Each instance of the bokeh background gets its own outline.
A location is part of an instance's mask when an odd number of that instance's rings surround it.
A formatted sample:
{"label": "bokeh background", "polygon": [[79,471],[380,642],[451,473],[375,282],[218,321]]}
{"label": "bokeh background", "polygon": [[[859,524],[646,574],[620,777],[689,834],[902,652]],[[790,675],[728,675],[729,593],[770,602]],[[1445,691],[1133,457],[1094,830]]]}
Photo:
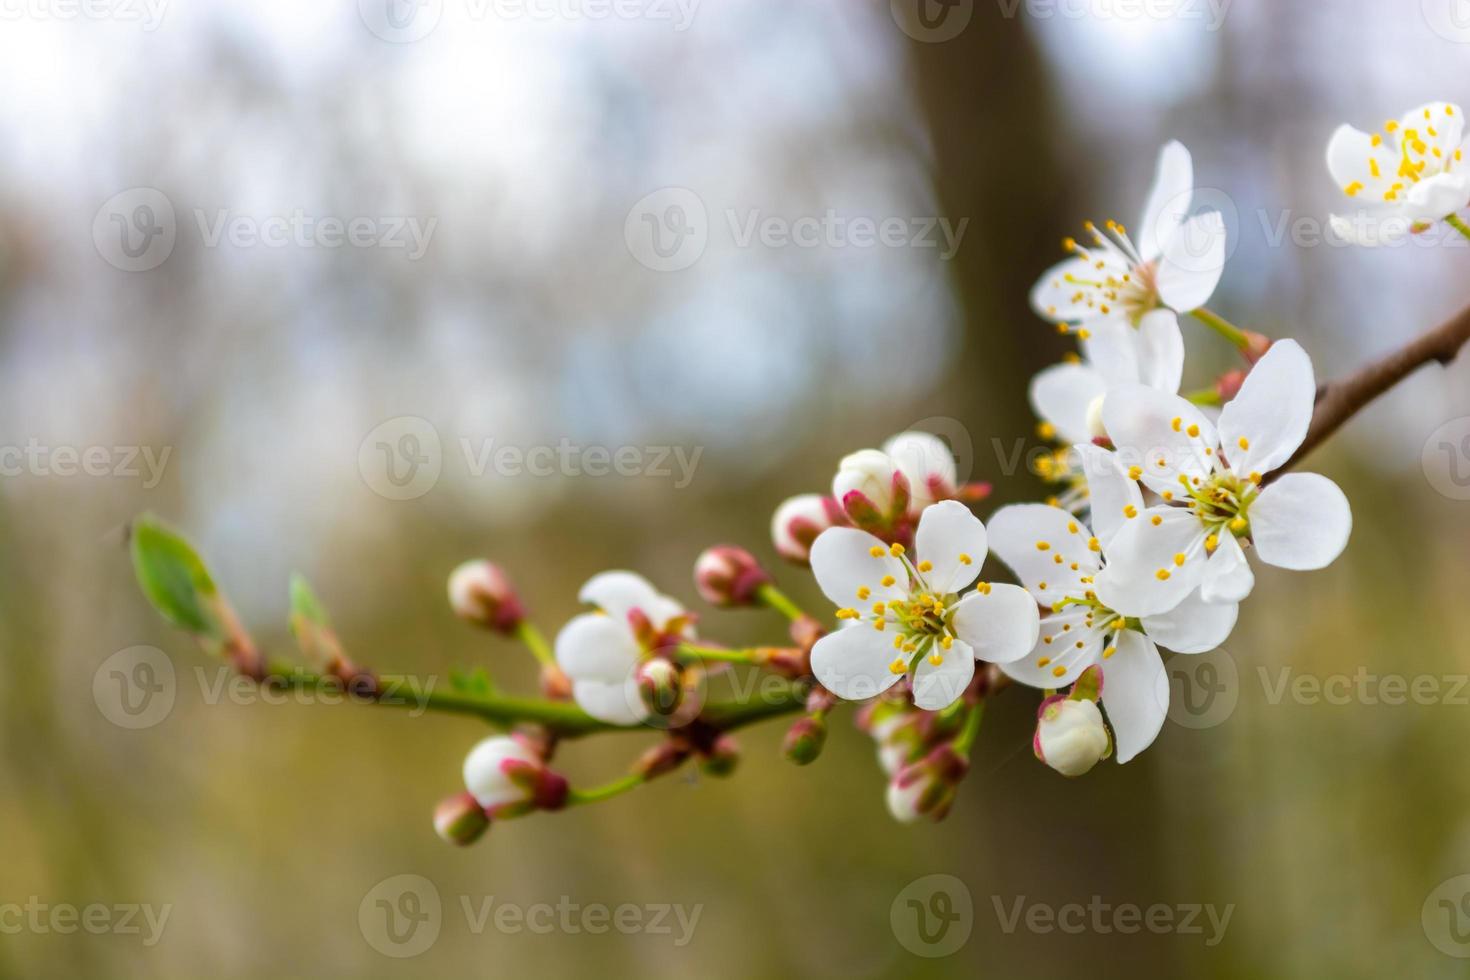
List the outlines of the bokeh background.
{"label": "bokeh background", "polygon": [[[505,689],[533,690],[531,658],[452,619],[443,580],[459,560],[488,555],[511,570],[548,633],[576,612],[577,585],[602,568],[634,567],[695,606],[690,567],[704,545],[736,541],[769,558],[768,515],[785,495],[826,487],[838,456],[922,421],[971,447],[965,464],[1005,502],[1043,494],[1011,453],[1032,431],[1026,380],[1069,347],[1026,309],[1026,290],[1084,218],[1137,221],[1159,146],[1176,137],[1194,150],[1198,183],[1228,212],[1235,249],[1213,308],[1264,333],[1300,337],[1324,377],[1346,372],[1462,306],[1470,242],[1364,253],[1313,238],[1339,199],[1321,159],[1339,121],[1370,129],[1424,100],[1469,98],[1470,21],[1452,0],[1153,4],[962,0],[916,19],[906,0],[715,0],[610,8],[427,1],[101,3],[82,16],[33,0],[0,13],[0,443],[105,451],[107,475],[63,475],[37,462],[1,478],[0,903],[171,905],[161,940],[0,926],[0,977],[513,976],[1463,976],[1470,910],[1430,895],[1470,869],[1466,592],[1469,363],[1423,373],[1373,407],[1311,462],[1348,488],[1359,523],[1346,556],[1312,576],[1265,570],[1215,675],[1179,679],[1219,689],[1203,724],[1172,723],[1145,757],[1068,783],[1030,758],[1033,696],[1013,689],[995,703],[956,811],[940,826],[899,827],[888,818],[871,746],[840,711],[826,755],[806,770],[779,759],[780,724],[745,731],[742,770],[731,780],[673,777],[602,806],[500,826],[467,852],[440,843],[428,819],[485,727],[473,720],[368,708],[231,703],[197,680],[203,656],[144,607],[122,546],[125,522],[150,509],[189,531],[263,644],[285,654],[288,573],[308,573],[359,661],[443,680],[452,668],[486,666]],[[494,902],[701,906],[691,942],[660,935],[474,932],[460,905]],[[475,474],[462,446],[676,447],[698,462],[692,477]],[[789,220],[833,216],[968,221],[959,247],[742,244],[750,218]],[[1234,907],[1225,934],[1005,929],[1015,903]],[[381,881],[407,873],[432,881],[445,905],[438,941],[411,960],[382,955],[359,927],[359,907]],[[244,228],[295,214],[434,224],[425,250],[215,240],[220,214]],[[889,909],[911,881],[953,874],[973,904],[972,935],[953,956],[922,959],[898,939]],[[104,709],[107,658],[140,644],[163,650],[176,672],[174,707],[148,728],[120,728]],[[440,441],[438,480],[413,499],[395,500],[359,452],[381,424],[421,418]],[[1383,704],[1378,680],[1331,704],[1278,692],[1282,677],[1320,683],[1361,674],[1432,681],[1430,704]],[[637,232],[692,199],[705,210],[697,257],[651,258]],[[652,736],[635,734],[569,746],[566,766],[584,782],[617,774]],[[779,637],[773,617],[702,610],[704,633],[736,645]],[[1188,323],[1188,387],[1207,385],[1231,353]],[[127,447],[169,454],[158,480],[127,474]],[[164,227],[163,198],[173,234],[121,252],[122,231]],[[807,574],[791,568],[781,583],[812,609],[822,605]]]}

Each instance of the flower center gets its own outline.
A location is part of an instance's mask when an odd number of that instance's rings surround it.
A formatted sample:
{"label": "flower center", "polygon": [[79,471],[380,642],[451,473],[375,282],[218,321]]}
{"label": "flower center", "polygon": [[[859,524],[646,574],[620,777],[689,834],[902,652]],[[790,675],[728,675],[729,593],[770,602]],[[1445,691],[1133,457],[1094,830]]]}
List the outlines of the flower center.
{"label": "flower center", "polygon": [[[906,598],[874,602],[868,609],[848,608],[836,610],[839,619],[853,619],[868,623],[879,632],[892,631],[895,656],[889,667],[893,674],[903,674],[917,668],[920,658],[927,658],[931,665],[940,667],[955,638],[952,625],[953,609],[959,597],[953,593],[941,593],[930,587],[924,575],[933,569],[929,562],[921,561],[916,565],[906,556],[904,546],[894,543],[886,551],[903,562],[908,578]],[[870,585],[857,588],[856,599],[865,603],[872,598],[874,590]],[[897,584],[891,575],[877,583],[886,590]],[[958,560],[968,566],[974,560],[962,553]],[[987,593],[991,587],[986,583],[979,583],[976,590]],[[873,552],[876,558],[886,550],[875,546]]]}
{"label": "flower center", "polygon": [[[1084,224],[1085,231],[1094,241],[1089,249],[1070,237],[1063,241],[1064,249],[1087,261],[1096,272],[1089,275],[1067,274],[1064,282],[1075,289],[1070,298],[1073,305],[1081,305],[1104,316],[1120,313],[1136,327],[1143,316],[1160,305],[1157,289],[1158,261],[1145,261],[1121,224],[1109,219],[1104,225],[1110,235],[1105,235],[1090,221]],[[1086,340],[1088,331],[1081,330],[1078,334]],[[1066,333],[1070,328],[1062,323],[1059,328]]]}
{"label": "flower center", "polygon": [[[1183,502],[1196,516],[1209,533],[1205,543],[1206,552],[1212,554],[1218,546],[1219,536],[1223,528],[1237,537],[1248,536],[1250,528],[1248,514],[1249,507],[1260,492],[1258,474],[1245,479],[1227,471],[1217,473],[1197,483],[1184,476],[1179,477],[1186,496]],[[1166,500],[1179,499],[1177,495],[1165,495]]]}

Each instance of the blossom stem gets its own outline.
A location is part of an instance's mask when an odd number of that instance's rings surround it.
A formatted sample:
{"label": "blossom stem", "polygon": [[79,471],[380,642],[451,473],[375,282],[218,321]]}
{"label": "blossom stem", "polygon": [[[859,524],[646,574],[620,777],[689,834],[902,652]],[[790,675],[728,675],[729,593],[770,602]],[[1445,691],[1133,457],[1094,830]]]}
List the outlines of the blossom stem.
{"label": "blossom stem", "polygon": [[1470,238],[1470,226],[1461,218],[1456,214],[1450,214],[1444,220],[1453,228],[1467,238]]}
{"label": "blossom stem", "polygon": [[568,794],[566,804],[568,808],[596,803],[615,797],[638,787],[647,780],[640,774],[634,773],[595,788],[583,790],[571,789]]}
{"label": "blossom stem", "polygon": [[1239,349],[1245,352],[1250,346],[1250,341],[1245,332],[1217,314],[1201,306],[1189,314],[1214,330]]}
{"label": "blossom stem", "polygon": [[530,651],[540,664],[544,666],[552,666],[556,661],[544,636],[539,629],[528,621],[523,620],[517,625],[515,635]]}
{"label": "blossom stem", "polygon": [[769,608],[782,614],[789,620],[794,622],[802,618],[804,614],[802,610],[771,583],[765,583],[758,588],[756,594],[758,599]]}
{"label": "blossom stem", "polygon": [[967,758],[980,729],[985,709],[985,703],[983,699],[971,706],[960,731],[953,743],[955,751]]}
{"label": "blossom stem", "polygon": [[763,662],[757,649],[727,649],[686,644],[681,644],[678,649],[680,654],[694,659],[758,665]]}

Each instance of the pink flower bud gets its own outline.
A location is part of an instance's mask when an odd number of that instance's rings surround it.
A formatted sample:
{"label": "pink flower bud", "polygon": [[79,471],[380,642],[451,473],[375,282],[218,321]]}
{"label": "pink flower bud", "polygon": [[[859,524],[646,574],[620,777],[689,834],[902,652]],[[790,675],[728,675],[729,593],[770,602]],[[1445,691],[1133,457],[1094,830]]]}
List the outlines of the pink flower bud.
{"label": "pink flower bud", "polygon": [[710,604],[723,607],[749,606],[756,605],[759,588],[772,580],[750,552],[734,546],[723,545],[707,549],[698,558],[695,565],[695,584],[701,596]]}
{"label": "pink flower bud", "polygon": [[690,755],[691,751],[686,743],[666,739],[645,752],[634,766],[634,772],[642,776],[645,780],[655,778],[677,769]]}
{"label": "pink flower bud", "polygon": [[721,734],[704,753],[701,762],[701,770],[707,775],[714,777],[726,777],[733,773],[738,763],[740,755],[738,740],[728,734]]}
{"label": "pink flower bud", "polygon": [[448,593],[450,604],[457,615],[468,622],[509,635],[514,633],[523,619],[524,609],[511,582],[501,569],[488,561],[476,560],[459,565],[451,574],[448,583]]}
{"label": "pink flower bud", "polygon": [[806,716],[795,722],[787,732],[783,744],[783,753],[788,760],[798,765],[807,765],[816,760],[824,747],[827,735],[827,725],[820,717]]}
{"label": "pink flower bud", "polygon": [[490,823],[489,817],[470,792],[465,791],[447,798],[437,805],[434,814],[434,824],[436,832],[446,842],[462,846],[472,844],[484,834]]}
{"label": "pink flower bud", "polygon": [[680,706],[683,693],[683,680],[679,667],[667,659],[655,658],[643,663],[638,669],[636,679],[639,693],[646,707],[655,714],[666,717],[672,715]]}
{"label": "pink flower bud", "polygon": [[907,494],[907,482],[894,460],[885,453],[873,448],[850,454],[842,459],[832,485],[832,494],[851,513],[852,509],[848,502],[851,494],[859,494],[881,516],[885,517],[894,513],[894,488],[901,480]]}
{"label": "pink flower bud", "polygon": [[777,508],[772,520],[772,535],[774,547],[782,557],[794,562],[803,563],[808,562],[812,545],[820,534],[830,527],[847,524],[839,504],[830,498],[813,493],[789,498]]}
{"label": "pink flower bud", "polygon": [[923,817],[936,822],[947,816],[956,795],[958,786],[968,772],[969,761],[946,742],[938,746],[920,761],[905,767],[896,774],[888,786],[887,800],[890,811],[899,822],[912,823]]}

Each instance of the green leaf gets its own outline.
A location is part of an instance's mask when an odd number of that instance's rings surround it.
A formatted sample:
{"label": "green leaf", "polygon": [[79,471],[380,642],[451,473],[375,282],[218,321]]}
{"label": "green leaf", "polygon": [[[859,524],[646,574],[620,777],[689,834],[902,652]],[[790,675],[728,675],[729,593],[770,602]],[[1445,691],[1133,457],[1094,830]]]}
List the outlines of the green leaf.
{"label": "green leaf", "polygon": [[299,573],[293,573],[290,584],[290,599],[293,622],[299,617],[307,622],[326,629],[331,629],[330,618],[325,608],[313,591],[304,576]]}
{"label": "green leaf", "polygon": [[136,575],[145,597],[168,622],[189,632],[223,640],[223,630],[214,612],[219,593],[207,568],[190,543],[181,535],[151,515],[145,513],[134,522],[131,537],[131,554]]}

